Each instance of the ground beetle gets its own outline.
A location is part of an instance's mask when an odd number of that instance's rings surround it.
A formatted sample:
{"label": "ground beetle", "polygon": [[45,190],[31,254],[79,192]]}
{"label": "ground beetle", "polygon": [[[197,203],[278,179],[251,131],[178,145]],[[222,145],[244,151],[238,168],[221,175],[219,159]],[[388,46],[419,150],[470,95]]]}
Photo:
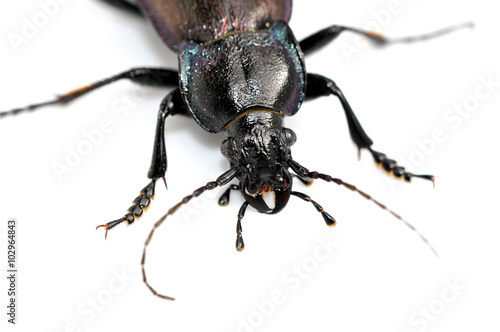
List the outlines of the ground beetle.
{"label": "ground beetle", "polygon": [[379,45],[397,42],[411,42],[435,37],[468,25],[455,26],[428,34],[409,38],[388,39],[377,33],[343,26],[333,25],[298,42],[287,24],[291,16],[292,0],[140,0],[135,4],[122,0],[101,0],[150,20],[166,44],[178,54],[179,64],[178,71],[158,68],[135,68],[109,78],[64,94],[53,100],[0,113],[0,117],[55,104],[64,104],[105,85],[123,79],[145,85],[175,88],[162,101],[159,109],[152,160],[148,175],[151,180],[135,200],[124,217],[99,226],[107,231],[123,222],[131,224],[142,215],[154,196],[156,181],[161,178],[165,181],[167,162],[164,138],[164,126],[166,117],[179,114],[192,117],[202,128],[211,133],[224,132],[225,138],[221,145],[221,152],[230,161],[230,169],[215,180],[199,188],[176,204],[155,224],[146,241],[141,262],[144,281],[154,294],[167,299],[173,298],[159,294],[147,282],[144,266],[146,249],[155,231],[168,215],[172,215],[184,204],[208,190],[227,185],[236,178],[240,183],[230,185],[219,200],[220,205],[228,204],[231,190],[239,190],[245,199],[238,213],[236,249],[240,251],[244,249],[241,221],[249,204],[260,213],[275,214],[284,208],[292,195],[313,204],[328,226],[335,226],[336,220],[306,194],[292,190],[293,176],[307,184],[316,178],[335,183],[356,192],[380,206],[414,229],[398,215],[353,185],[325,174],[309,170],[291,157],[291,147],[296,140],[295,132],[283,126],[283,117],[296,114],[303,102],[324,96],[334,95],[340,100],[346,116],[350,135],[359,150],[365,149],[371,152],[375,162],[397,178],[402,178],[408,181],[415,177],[435,181],[433,176],[410,173],[384,154],[372,149],[372,141],[363,129],[342,92],[332,80],[323,76],[306,72],[303,58],[332,41],[345,31],[361,35]]}

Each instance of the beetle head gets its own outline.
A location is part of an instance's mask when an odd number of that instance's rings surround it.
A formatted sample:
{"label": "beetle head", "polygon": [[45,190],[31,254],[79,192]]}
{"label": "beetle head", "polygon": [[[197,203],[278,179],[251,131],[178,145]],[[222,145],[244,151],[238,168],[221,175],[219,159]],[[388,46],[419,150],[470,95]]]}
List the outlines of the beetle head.
{"label": "beetle head", "polygon": [[260,212],[273,214],[282,210],[286,205],[290,196],[292,185],[292,178],[288,170],[287,161],[290,157],[290,148],[296,140],[295,134],[292,130],[282,127],[282,115],[278,113],[264,110],[252,110],[231,123],[226,129],[226,138],[221,145],[221,151],[229,160],[232,167],[237,166],[241,169],[237,176],[240,182],[240,189],[244,198],[253,207]]}

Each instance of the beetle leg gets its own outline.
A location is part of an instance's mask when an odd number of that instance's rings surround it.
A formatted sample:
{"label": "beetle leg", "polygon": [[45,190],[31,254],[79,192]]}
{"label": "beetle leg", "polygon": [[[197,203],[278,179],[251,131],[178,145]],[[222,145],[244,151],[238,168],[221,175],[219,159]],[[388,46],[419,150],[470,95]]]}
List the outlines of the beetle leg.
{"label": "beetle leg", "polygon": [[163,100],[159,109],[152,160],[148,174],[148,176],[152,181],[141,191],[139,196],[133,201],[133,205],[128,209],[128,213],[121,218],[102,225],[97,226],[97,228],[104,227],[106,231],[105,238],[110,229],[125,221],[128,225],[141,217],[143,213],[149,206],[152,199],[154,199],[154,195],[156,180],[160,178],[164,180],[166,186],[165,175],[167,168],[167,161],[164,137],[165,120],[168,115],[183,114],[187,113],[179,90],[177,89],[167,95]]}
{"label": "beetle leg", "polygon": [[164,128],[165,120],[168,115],[174,115],[179,114],[188,115],[188,112],[183,101],[179,89],[176,89],[170,93],[162,100],[158,114],[157,125],[156,129],[154,146],[151,164],[148,174],[148,177],[152,179],[156,179],[164,177],[167,167],[167,162],[165,144],[164,138],[165,134]]}
{"label": "beetle leg", "polygon": [[101,0],[101,1],[120,9],[140,16],[142,17],[143,16],[138,6],[135,5],[128,1],[124,0]]}
{"label": "beetle leg", "polygon": [[17,114],[22,112],[35,110],[44,106],[60,104],[65,104],[90,92],[104,86],[122,79],[127,79],[131,81],[145,86],[164,87],[174,87],[178,85],[178,72],[173,70],[158,68],[134,68],[100,81],[78,88],[56,97],[55,99],[35,104],[34,104],[4,112],[0,112],[0,118],[4,116]]}
{"label": "beetle leg", "polygon": [[306,100],[310,100],[322,96],[334,95],[339,98],[345,113],[347,120],[351,138],[357,146],[359,151],[364,148],[370,151],[375,162],[386,171],[398,178],[403,178],[409,182],[413,177],[417,177],[429,180],[434,183],[434,176],[430,175],[425,175],[415,174],[405,171],[404,167],[398,165],[396,161],[388,158],[384,153],[377,152],[371,148],[373,142],[366,133],[359,122],[347,100],[334,81],[323,76],[315,74],[307,74]]}
{"label": "beetle leg", "polygon": [[300,192],[298,192],[292,191],[291,194],[302,199],[303,200],[312,203],[318,212],[322,214],[324,220],[327,225],[328,226],[332,227],[336,225],[336,220],[329,214],[325,211],[323,209],[317,202],[313,200],[308,196]]}
{"label": "beetle leg", "polygon": [[140,195],[135,198],[132,206],[128,209],[128,213],[121,218],[96,227],[96,229],[102,227],[106,230],[105,234],[105,238],[107,238],[107,234],[109,230],[120,224],[125,221],[129,224],[133,223],[137,219],[141,217],[143,213],[149,206],[152,199],[154,199],[154,195],[156,179],[153,179],[148,185],[141,190]]}
{"label": "beetle leg", "polygon": [[387,38],[377,32],[358,29],[350,27],[334,25],[317,32],[300,41],[300,47],[305,55],[313,53],[337,38],[342,32],[347,31],[361,35],[369,39],[377,45],[384,45],[394,43],[401,43],[421,41],[434,38],[463,28],[470,28],[474,26],[470,21],[465,23],[441,29],[430,33],[414,36],[390,39],[392,38]]}

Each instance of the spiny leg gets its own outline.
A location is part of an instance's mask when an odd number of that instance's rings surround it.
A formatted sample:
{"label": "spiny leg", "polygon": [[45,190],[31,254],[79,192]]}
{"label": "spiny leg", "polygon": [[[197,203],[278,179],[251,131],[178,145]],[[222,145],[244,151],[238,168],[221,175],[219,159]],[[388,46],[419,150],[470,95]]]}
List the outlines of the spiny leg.
{"label": "spiny leg", "polygon": [[306,168],[295,161],[290,159],[287,163],[293,171],[299,175],[307,177],[314,179],[321,179],[327,182],[332,182],[342,186],[352,191],[357,193],[362,196],[366,199],[371,201],[378,206],[393,215],[397,219],[403,223],[417,234],[421,239],[431,250],[436,256],[439,256],[428,240],[410,223],[404,219],[398,214],[383,204],[355,186],[344,181],[338,178],[335,178],[329,175],[321,173],[314,171],[310,171]]}
{"label": "spiny leg", "polygon": [[178,211],[181,206],[188,203],[192,198],[197,197],[204,193],[205,191],[212,190],[216,188],[227,184],[235,177],[239,170],[238,166],[229,170],[218,177],[216,181],[208,182],[206,185],[199,188],[192,192],[192,194],[186,196],[180,201],[172,207],[155,223],[148,236],[145,242],[141,262],[141,268],[143,277],[143,281],[153,294],[161,298],[171,300],[175,300],[175,298],[168,296],[162,294],[158,292],[148,283],[146,274],[145,269],[146,255],[146,251],[154,235],[155,230],[160,227],[167,217],[174,214]]}
{"label": "spiny leg", "polygon": [[108,231],[118,225],[125,221],[127,225],[131,224],[142,216],[143,212],[147,210],[150,204],[152,199],[154,199],[154,195],[156,179],[153,179],[149,184],[140,191],[140,195],[135,198],[132,206],[128,208],[128,213],[121,218],[96,227],[96,229],[103,227],[105,228],[105,240],[107,237]]}
{"label": "spiny leg", "polygon": [[470,28],[474,26],[470,21],[465,23],[456,25],[432,32],[415,36],[396,38],[387,38],[376,32],[363,30],[345,26],[333,25],[309,36],[304,39],[299,43],[302,50],[305,55],[311,54],[333,41],[343,32],[348,31],[364,36],[377,45],[384,45],[396,43],[404,43],[421,41],[438,37],[463,28]]}
{"label": "spiny leg", "polygon": [[302,199],[303,200],[312,203],[318,212],[320,212],[327,225],[328,226],[332,227],[336,225],[336,220],[329,214],[315,201],[305,194],[298,192],[292,191],[291,194]]}
{"label": "spiny leg", "polygon": [[375,151],[369,147],[368,149],[371,153],[377,165],[381,166],[385,171],[393,175],[397,178],[404,178],[405,181],[411,181],[411,178],[416,177],[432,181],[434,186],[435,176],[431,175],[423,174],[414,174],[410,172],[405,171],[405,167],[399,166],[395,160],[387,158],[387,156],[383,153]]}
{"label": "spiny leg", "polygon": [[134,68],[113,76],[82,87],[78,88],[56,97],[55,99],[39,103],[33,104],[23,107],[10,110],[11,111],[0,112],[0,118],[3,117],[29,111],[33,111],[42,107],[52,105],[62,105],[72,101],[92,91],[104,86],[122,79],[126,79],[139,84],[147,86],[162,87],[174,87],[178,85],[178,72],[172,70],[157,68]]}
{"label": "spiny leg", "polygon": [[226,206],[229,204],[230,198],[230,192],[233,190],[240,190],[240,189],[239,185],[233,184],[221,195],[221,196],[218,201],[218,204],[221,206]]}
{"label": "spiny leg", "polygon": [[237,235],[236,242],[236,250],[239,251],[243,251],[244,249],[244,243],[242,235],[242,230],[241,221],[243,218],[246,210],[250,202],[246,201],[242,204],[242,205],[238,213],[238,217],[236,231]]}
{"label": "spiny leg", "polygon": [[151,201],[154,197],[155,184],[157,179],[162,178],[166,185],[165,175],[167,168],[167,161],[164,136],[165,120],[168,115],[183,114],[187,113],[179,90],[177,89],[167,95],[162,102],[158,113],[157,126],[155,135],[155,139],[151,165],[147,176],[152,180],[141,192],[139,196],[133,201],[133,205],[128,209],[128,213],[121,218],[112,221],[102,225],[97,226],[97,228],[103,227],[106,231],[105,238],[107,237],[107,232],[124,221],[129,225],[141,217],[144,211],[148,208]]}
{"label": "spiny leg", "polygon": [[334,95],[339,99],[345,113],[351,138],[358,148],[358,153],[362,149],[366,149],[370,151],[375,162],[397,178],[403,178],[407,181],[411,181],[412,177],[417,177],[432,181],[434,184],[434,176],[430,175],[423,175],[406,172],[404,167],[398,165],[396,161],[388,158],[385,154],[375,151],[371,147],[373,142],[364,130],[347,100],[340,89],[333,80],[317,74],[307,74],[306,101],[323,96]]}

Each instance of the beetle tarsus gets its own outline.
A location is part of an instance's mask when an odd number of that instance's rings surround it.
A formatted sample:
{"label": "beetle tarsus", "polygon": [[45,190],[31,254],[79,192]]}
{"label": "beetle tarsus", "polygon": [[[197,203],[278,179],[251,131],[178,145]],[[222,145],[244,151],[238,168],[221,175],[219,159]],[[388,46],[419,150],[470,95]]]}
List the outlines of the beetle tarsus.
{"label": "beetle tarsus", "polygon": [[414,174],[406,171],[404,167],[398,165],[396,161],[388,158],[385,154],[372,149],[373,142],[364,130],[347,100],[340,88],[336,85],[334,81],[321,75],[313,74],[307,74],[307,82],[306,99],[313,99],[322,96],[334,95],[340,100],[346,117],[351,138],[358,148],[358,159],[360,158],[361,150],[366,149],[370,151],[376,164],[382,167],[384,170],[398,178],[404,179],[409,182],[413,177],[417,177],[429,180],[434,183],[434,176],[430,175],[424,175]]}
{"label": "beetle tarsus", "polygon": [[390,159],[383,153],[374,150],[368,147],[368,149],[371,153],[376,164],[383,168],[387,173],[392,174],[395,178],[399,179],[403,179],[408,182],[410,182],[412,178],[416,177],[432,181],[434,187],[435,178],[433,175],[421,174],[414,174],[405,170],[405,167],[398,165],[397,161]]}
{"label": "beetle tarsus", "polygon": [[398,43],[406,43],[417,42],[435,38],[465,28],[473,28],[474,26],[472,22],[467,22],[447,27],[443,29],[428,33],[414,36],[395,38],[388,38],[376,32],[367,30],[363,30],[351,27],[335,25],[330,26],[311,35],[300,41],[300,47],[306,56],[322,48],[337,38],[342,32],[351,32],[362,36],[368,39],[376,45],[380,45],[381,46]]}
{"label": "beetle tarsus", "polygon": [[386,38],[386,44],[399,43],[408,43],[422,41],[439,37],[446,34],[462,29],[470,28],[470,29],[474,28],[473,22],[466,22],[459,24],[428,33],[415,36],[404,37],[398,38]]}
{"label": "beetle tarsus", "polygon": [[154,199],[156,179],[153,179],[150,183],[141,190],[139,195],[133,200],[133,205],[129,207],[128,212],[121,218],[112,221],[102,225],[97,226],[96,229],[103,227],[106,229],[105,238],[107,238],[107,234],[109,230],[124,222],[128,225],[132,224],[135,220],[140,218],[142,216],[143,212],[147,210],[153,198]]}

